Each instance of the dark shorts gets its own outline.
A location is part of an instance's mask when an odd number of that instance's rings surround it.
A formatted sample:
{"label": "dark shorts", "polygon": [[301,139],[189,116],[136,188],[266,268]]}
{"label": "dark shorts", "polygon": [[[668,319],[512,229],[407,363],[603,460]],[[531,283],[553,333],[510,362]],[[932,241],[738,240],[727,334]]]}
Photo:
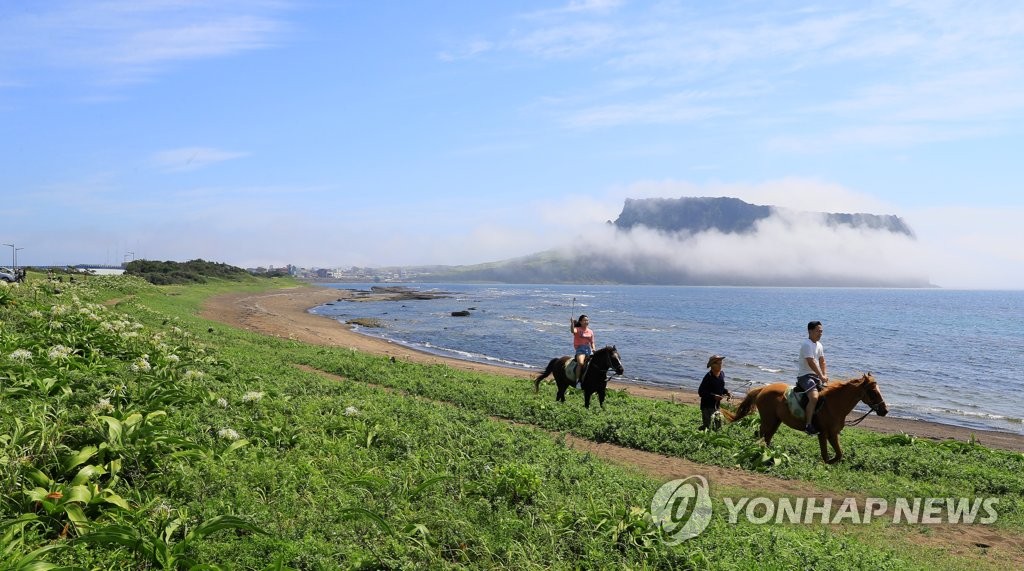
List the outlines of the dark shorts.
{"label": "dark shorts", "polygon": [[807,392],[813,389],[819,390],[820,391],[822,387],[822,382],[818,377],[812,374],[804,375],[797,377],[796,388],[802,392]]}

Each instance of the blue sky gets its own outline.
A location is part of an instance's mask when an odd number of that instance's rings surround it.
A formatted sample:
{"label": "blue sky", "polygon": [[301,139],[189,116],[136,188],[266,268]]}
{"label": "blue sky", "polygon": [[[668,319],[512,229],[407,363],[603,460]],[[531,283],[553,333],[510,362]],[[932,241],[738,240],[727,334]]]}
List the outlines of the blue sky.
{"label": "blue sky", "polygon": [[[794,257],[828,260],[856,272],[895,272],[911,267],[943,287],[1024,288],[1024,194],[1020,190],[1024,164],[1024,4],[1016,1],[764,2],[557,0],[548,2],[252,0],[61,1],[0,3],[0,241],[18,246],[18,264],[118,263],[130,257],[181,260],[200,258],[240,265],[362,266],[483,263],[568,245],[603,247],[604,221],[616,218],[626,197],[728,196],[800,210],[894,214],[904,217],[918,237],[912,245],[845,236],[822,241],[815,225],[785,224],[790,237],[752,254],[750,243],[709,239],[712,255],[659,242],[666,254],[749,268],[773,253],[782,265]],[[659,238],[637,235],[623,251]],[[10,264],[11,247],[0,246],[0,264]]]}

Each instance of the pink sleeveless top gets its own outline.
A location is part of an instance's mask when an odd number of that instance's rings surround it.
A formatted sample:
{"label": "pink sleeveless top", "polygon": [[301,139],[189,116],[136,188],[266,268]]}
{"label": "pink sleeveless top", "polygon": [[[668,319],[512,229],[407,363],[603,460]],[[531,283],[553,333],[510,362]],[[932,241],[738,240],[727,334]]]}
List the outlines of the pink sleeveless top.
{"label": "pink sleeveless top", "polygon": [[573,345],[574,349],[583,346],[587,346],[591,345],[594,336],[593,332],[589,327],[581,331],[581,328],[577,327],[576,326],[573,337]]}

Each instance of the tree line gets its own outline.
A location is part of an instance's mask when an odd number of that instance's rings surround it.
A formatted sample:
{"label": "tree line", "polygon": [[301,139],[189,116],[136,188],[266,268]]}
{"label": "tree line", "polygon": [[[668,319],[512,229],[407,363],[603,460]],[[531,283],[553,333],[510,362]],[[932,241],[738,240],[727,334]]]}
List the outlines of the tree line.
{"label": "tree line", "polygon": [[[127,263],[125,267],[125,274],[141,277],[154,285],[186,284],[191,283],[206,283],[210,278],[223,280],[240,281],[253,275],[244,269],[227,264],[197,259],[184,262],[147,260],[139,259]],[[270,274],[260,274],[265,276],[274,277]]]}

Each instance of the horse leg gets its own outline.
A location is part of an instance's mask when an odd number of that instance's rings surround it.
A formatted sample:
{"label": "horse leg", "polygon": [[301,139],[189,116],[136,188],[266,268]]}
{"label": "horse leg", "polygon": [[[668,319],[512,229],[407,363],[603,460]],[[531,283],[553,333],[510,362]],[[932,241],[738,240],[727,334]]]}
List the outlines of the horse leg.
{"label": "horse leg", "polygon": [[585,408],[589,409],[592,392],[590,391],[584,391],[584,400]]}
{"label": "horse leg", "polygon": [[764,438],[765,446],[770,447],[772,438],[780,426],[781,420],[775,417],[762,416],[760,426],[760,435]]}
{"label": "horse leg", "polygon": [[605,389],[601,389],[598,391],[599,403],[602,410],[606,407],[604,407],[605,395]]}
{"label": "horse leg", "polygon": [[[817,436],[819,436],[819,441],[822,459],[827,464],[834,464],[840,461],[844,455],[840,446],[838,433],[828,432],[827,437],[825,432],[823,432]],[[830,444],[835,452],[835,456],[831,460],[828,456],[827,444]]]}
{"label": "horse leg", "polygon": [[557,389],[556,398],[556,402],[565,402],[565,393],[568,386],[567,381],[564,381],[556,377]]}

